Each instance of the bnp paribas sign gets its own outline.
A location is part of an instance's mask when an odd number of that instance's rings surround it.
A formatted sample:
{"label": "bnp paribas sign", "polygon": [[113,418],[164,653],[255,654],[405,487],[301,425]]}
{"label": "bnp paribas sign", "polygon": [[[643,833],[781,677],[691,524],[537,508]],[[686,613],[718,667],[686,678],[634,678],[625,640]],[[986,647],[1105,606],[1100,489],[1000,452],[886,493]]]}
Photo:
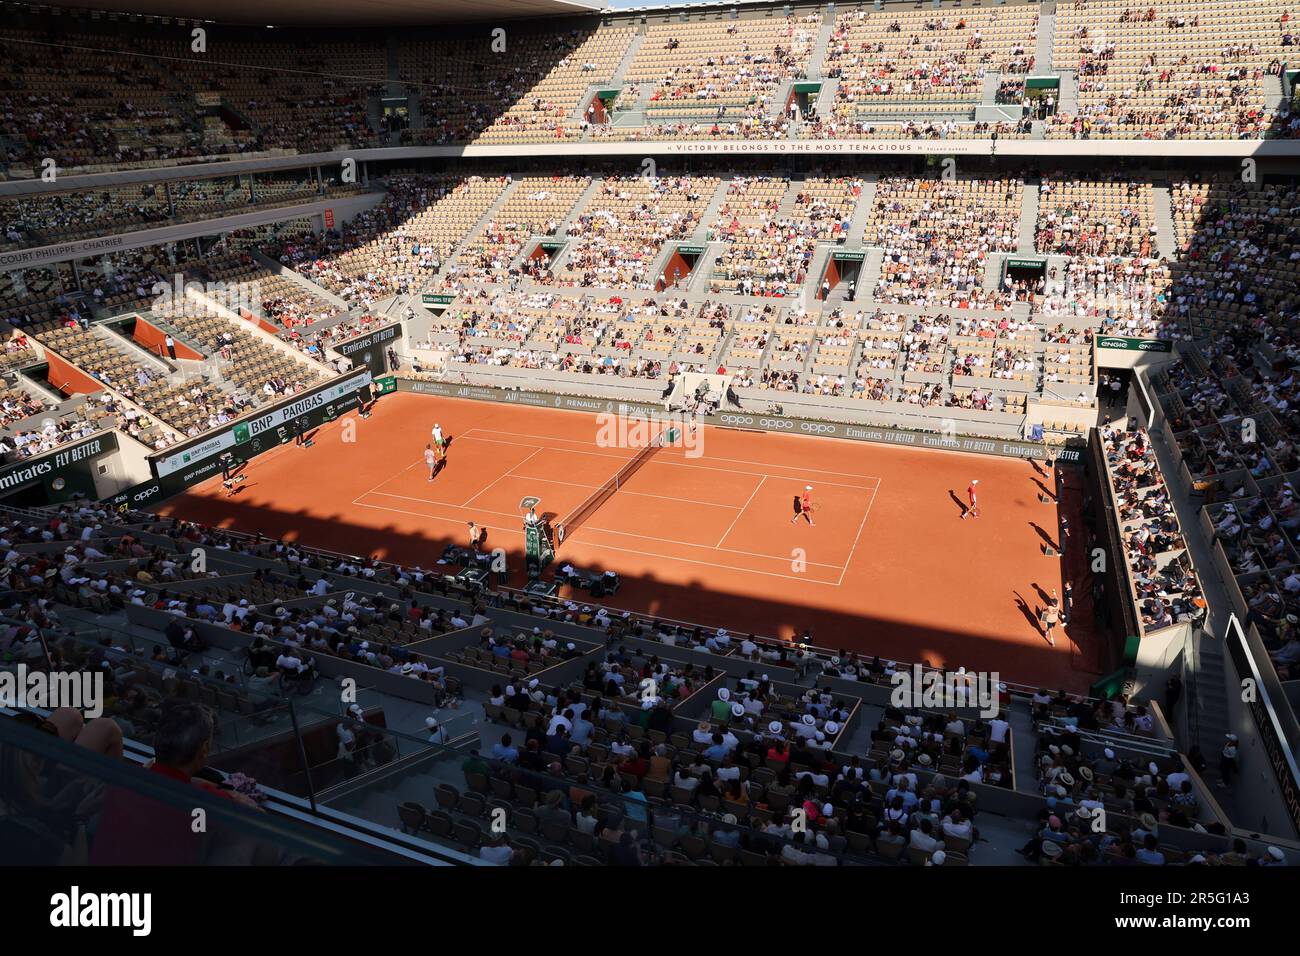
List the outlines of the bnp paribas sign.
{"label": "bnp paribas sign", "polygon": [[1098,336],[1096,342],[1097,348],[1113,350],[1133,350],[1138,351],[1168,353],[1172,351],[1172,342],[1164,340],[1109,336]]}

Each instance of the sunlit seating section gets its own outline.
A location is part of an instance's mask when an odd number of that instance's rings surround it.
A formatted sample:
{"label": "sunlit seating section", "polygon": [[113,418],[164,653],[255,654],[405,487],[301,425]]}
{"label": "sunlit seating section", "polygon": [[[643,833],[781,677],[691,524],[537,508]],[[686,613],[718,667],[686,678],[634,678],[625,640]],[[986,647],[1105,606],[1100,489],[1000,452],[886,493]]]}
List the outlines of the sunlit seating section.
{"label": "sunlit seating section", "polygon": [[[566,53],[537,82],[525,91],[477,137],[476,141],[485,144],[514,144],[576,139],[581,134],[583,94],[590,86],[604,82],[614,75],[635,33],[635,28],[602,26],[581,39],[571,51],[565,49],[565,36],[551,37],[551,43],[541,45],[547,56],[553,56],[556,41]],[[531,54],[534,60],[542,59],[538,51]]]}
{"label": "sunlit seating section", "polygon": [[569,227],[569,253],[556,278],[561,284],[626,289],[651,289],[657,278],[650,270],[666,242],[689,238],[699,226],[700,219],[720,181],[714,177],[607,177]]}
{"label": "sunlit seating section", "polygon": [[801,16],[660,23],[651,24],[628,70],[616,108],[627,109],[640,100],[645,107],[647,122],[672,122],[688,117],[762,117],[775,111],[774,98],[785,80],[804,76],[820,25],[820,14]]}
{"label": "sunlit seating section", "polygon": [[805,281],[818,241],[839,241],[853,214],[862,189],[861,181],[845,177],[811,177],[793,183],[783,178],[761,177],[738,177],[728,185],[727,196],[712,227],[710,237],[725,244],[708,286],[715,292],[730,291],[748,295],[783,296],[796,294]]}
{"label": "sunlit seating section", "polygon": [[865,6],[837,13],[834,31],[823,62],[823,75],[838,78],[834,110],[839,119],[850,119],[859,112],[913,114],[919,106],[949,107],[980,103],[986,73],[997,73],[1006,77],[1030,72],[1040,9],[1037,3],[1009,3],[985,8],[936,10],[927,5],[904,9],[892,4],[877,11]]}
{"label": "sunlit seating section", "polygon": [[1082,321],[1105,334],[1139,337],[1167,337],[1177,333],[1166,313],[1171,287],[1171,272],[1168,264],[1153,258],[1097,257],[1080,256],[1065,260],[1058,274],[1049,280],[1045,297],[1036,306],[1037,312],[1052,323],[1066,317],[1077,324]]}
{"label": "sunlit seating section", "polygon": [[391,178],[389,192],[382,204],[362,212],[342,228],[340,236],[305,239],[296,244],[292,257],[303,273],[345,299],[365,302],[412,289],[433,277],[458,244],[498,198],[507,183],[505,177],[398,175]]}
{"label": "sunlit seating section", "polygon": [[507,276],[511,264],[520,254],[531,237],[553,236],[571,213],[580,196],[591,184],[590,176],[526,176],[514,185],[509,195],[477,237],[458,257],[455,264],[455,272],[458,277],[475,281],[499,281]]}
{"label": "sunlit seating section", "polygon": [[1277,74],[1293,53],[1282,40],[1296,31],[1286,14],[1296,14],[1291,0],[1252,0],[1248,3],[1212,3],[1205,0],[1089,0],[1085,3],[1057,4],[1053,64],[1078,71],[1078,111],[1074,114],[1059,112],[1051,119],[1048,135],[1057,138],[1098,137],[1128,139],[1238,139],[1265,136],[1276,121],[1267,108],[1266,76]]}
{"label": "sunlit seating section", "polygon": [[881,272],[875,291],[876,300],[887,303],[907,303],[942,308],[1008,308],[1012,301],[1009,292],[986,289],[985,266],[991,253],[1015,251],[1025,184],[1018,178],[991,179],[886,177],[879,180],[864,242],[884,248]]}

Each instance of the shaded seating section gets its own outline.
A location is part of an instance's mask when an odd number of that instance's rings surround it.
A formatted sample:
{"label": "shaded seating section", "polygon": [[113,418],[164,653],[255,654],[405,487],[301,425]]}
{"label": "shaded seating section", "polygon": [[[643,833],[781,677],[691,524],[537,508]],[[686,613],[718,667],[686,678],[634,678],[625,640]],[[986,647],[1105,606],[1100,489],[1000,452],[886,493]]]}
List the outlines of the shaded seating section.
{"label": "shaded seating section", "polygon": [[486,144],[508,145],[574,138],[579,126],[580,99],[586,87],[609,81],[631,42],[634,28],[592,23],[563,30],[549,30],[545,24],[520,26],[509,31],[505,56],[492,49],[489,36],[479,30],[465,36],[407,37],[398,45],[398,70],[409,95],[418,95],[425,126],[407,131],[405,140],[416,143],[450,143],[480,140]]}
{"label": "shaded seating section", "polygon": [[1154,631],[1178,622],[1204,620],[1206,606],[1167,487],[1145,430],[1125,431],[1107,427],[1100,432],[1109,473],[1134,596],[1144,629]]}
{"label": "shaded seating section", "polygon": [[270,250],[279,259],[351,303],[368,305],[389,295],[413,290],[435,275],[470,228],[482,217],[507,185],[505,177],[397,174],[389,178],[387,196],[381,205],[361,212],[335,232],[297,237]]}
{"label": "shaded seating section", "polygon": [[1129,181],[1117,176],[1101,178],[1082,178],[1058,175],[1043,177],[1039,192],[1039,212],[1035,241],[1038,252],[1068,255],[1152,257],[1156,232],[1152,184]]}

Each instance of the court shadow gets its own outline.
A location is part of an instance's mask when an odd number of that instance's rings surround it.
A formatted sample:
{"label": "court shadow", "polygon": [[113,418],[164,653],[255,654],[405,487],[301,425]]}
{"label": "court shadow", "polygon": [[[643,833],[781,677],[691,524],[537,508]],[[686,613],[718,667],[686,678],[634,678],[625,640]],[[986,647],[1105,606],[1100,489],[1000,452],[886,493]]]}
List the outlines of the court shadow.
{"label": "court shadow", "polygon": [[1013,591],[1017,607],[1025,617],[1036,633],[1041,637],[1044,633],[1038,619],[1037,615],[1024,598],[1019,592]]}
{"label": "court shadow", "polygon": [[1044,543],[1057,551],[1061,550],[1057,544],[1044,529],[1034,522],[1029,522],[1030,526],[1036,531]]}
{"label": "court shadow", "polygon": [[1039,488],[1040,492],[1050,498],[1054,502],[1058,501],[1056,494],[1040,481],[1036,478],[1030,480]]}
{"label": "court shadow", "polygon": [[948,493],[951,499],[957,506],[961,514],[964,515],[968,510],[967,504],[962,501],[954,491],[950,489]]}
{"label": "court shadow", "polygon": [[[605,606],[614,617],[627,610],[668,620],[729,627],[733,634],[749,631],[793,645],[805,631],[813,633],[820,645],[906,662],[928,659],[938,666],[973,665],[999,671],[1013,680],[1066,686],[1073,691],[1084,690],[1101,667],[1085,667],[1043,644],[1031,648],[1027,632],[1013,623],[1011,633],[886,616],[863,606],[855,610],[820,606],[815,589],[772,589],[737,593],[721,587],[706,574],[666,580],[641,566],[633,570],[622,556],[585,553],[581,541],[542,574],[547,581],[566,560],[592,570],[612,567],[622,578],[617,595],[596,597],[586,590],[564,590],[578,603]],[[445,521],[418,526],[390,523],[367,525],[346,510],[317,511],[308,503],[288,511],[244,495],[228,499],[206,494],[185,493],[158,507],[165,517],[180,516],[216,527],[235,528],[331,551],[448,572],[448,567],[435,564],[449,543],[464,548],[468,540],[465,522]],[[516,535],[505,525],[497,525],[481,549],[503,548],[511,587],[521,588],[528,584],[522,534]],[[1104,638],[1092,626],[1089,608],[1076,601],[1075,615],[1082,628],[1069,637],[1082,645],[1081,659],[1092,660],[1087,649]],[[1016,593],[1017,606],[1037,638],[1043,635],[1028,597]]]}

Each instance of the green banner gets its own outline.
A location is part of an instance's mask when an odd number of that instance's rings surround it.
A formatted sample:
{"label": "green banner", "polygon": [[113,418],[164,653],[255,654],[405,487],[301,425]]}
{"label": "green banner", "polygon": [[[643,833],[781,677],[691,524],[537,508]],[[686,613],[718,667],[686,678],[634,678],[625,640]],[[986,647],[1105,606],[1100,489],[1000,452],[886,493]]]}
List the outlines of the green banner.
{"label": "green banner", "polygon": [[863,251],[837,251],[833,251],[833,257],[836,261],[865,262],[866,253]]}
{"label": "green banner", "polygon": [[384,395],[397,391],[397,383],[395,375],[385,375],[375,379],[376,391],[377,395]]}
{"label": "green banner", "polygon": [[0,469],[0,493],[6,494],[42,486],[49,502],[63,501],[77,494],[94,496],[94,465],[102,458],[120,450],[115,431],[106,431],[75,443],[66,444],[28,458],[18,460]]}
{"label": "green banner", "polygon": [[1039,258],[1035,259],[1021,258],[1007,259],[1006,266],[1009,269],[1030,269],[1045,268],[1047,260]]}
{"label": "green banner", "polygon": [[1026,79],[1026,89],[1059,89],[1061,79],[1057,76],[1031,76]]}
{"label": "green banner", "polygon": [[682,245],[677,248],[678,252],[684,255],[702,255],[705,251],[706,246],[694,245]]}
{"label": "green banner", "polygon": [[422,305],[429,306],[449,305],[454,299],[454,295],[424,293],[421,297]]}
{"label": "green banner", "polygon": [[1171,341],[1163,340],[1097,335],[1096,344],[1097,349],[1120,350],[1130,350],[1150,352],[1169,353],[1174,349]]}

